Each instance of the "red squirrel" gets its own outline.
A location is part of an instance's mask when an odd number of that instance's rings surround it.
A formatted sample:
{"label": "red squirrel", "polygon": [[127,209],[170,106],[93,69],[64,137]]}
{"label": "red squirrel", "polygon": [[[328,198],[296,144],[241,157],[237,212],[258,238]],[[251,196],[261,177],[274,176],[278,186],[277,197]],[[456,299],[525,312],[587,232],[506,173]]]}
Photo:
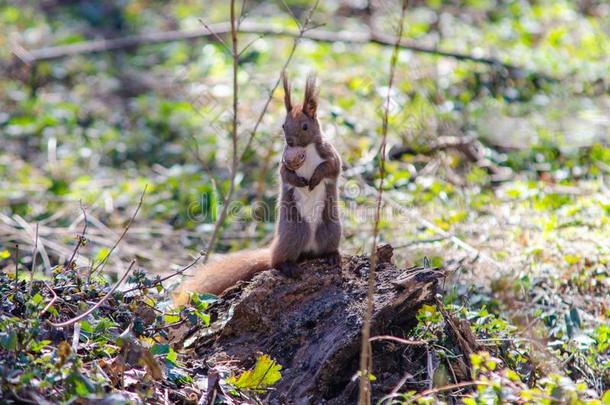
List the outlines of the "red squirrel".
{"label": "red squirrel", "polygon": [[[286,117],[282,126],[286,142],[284,156],[296,156],[297,161],[294,165],[287,159],[283,159],[279,169],[280,185],[279,211],[274,238],[269,247],[225,255],[197,269],[194,275],[181,285],[176,299],[177,303],[184,303],[188,297],[187,292],[204,292],[219,294],[239,281],[250,279],[255,273],[273,268],[277,269],[287,276],[293,277],[299,273],[298,263],[305,259],[326,257],[331,265],[340,265],[339,245],[342,233],[338,207],[338,192],[337,183],[341,168],[341,160],[335,148],[324,138],[317,116],[319,98],[315,75],[307,76],[303,104],[292,104],[291,88],[285,75],[283,76],[284,98]],[[300,148],[299,153],[289,153],[291,148]]]}

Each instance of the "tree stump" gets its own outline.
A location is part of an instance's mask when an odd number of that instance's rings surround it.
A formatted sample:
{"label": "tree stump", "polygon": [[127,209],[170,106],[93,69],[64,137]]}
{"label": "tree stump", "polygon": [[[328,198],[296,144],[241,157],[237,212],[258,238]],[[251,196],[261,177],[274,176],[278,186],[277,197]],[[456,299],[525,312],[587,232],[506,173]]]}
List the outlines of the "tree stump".
{"label": "tree stump", "polygon": [[[358,370],[362,321],[366,303],[368,274],[370,262],[367,256],[344,256],[341,268],[331,267],[322,259],[302,263],[303,273],[292,280],[276,270],[265,271],[254,277],[251,282],[241,284],[225,292],[221,301],[210,307],[213,321],[210,328],[200,330],[188,340],[195,353],[210,364],[228,363],[244,368],[250,368],[261,353],[267,354],[282,366],[282,378],[268,392],[266,399],[269,403],[306,404],[310,403],[353,404],[357,400],[358,382],[354,377]],[[416,312],[422,305],[434,303],[442,273],[439,269],[417,267],[406,269],[398,269],[391,263],[392,249],[388,244],[378,248],[380,261],[377,270],[371,335],[394,335],[402,337],[416,324]],[[378,378],[373,384],[374,397],[379,398],[388,393],[413,366],[405,356],[404,351],[418,349],[386,341],[374,341],[373,346],[373,374]]]}

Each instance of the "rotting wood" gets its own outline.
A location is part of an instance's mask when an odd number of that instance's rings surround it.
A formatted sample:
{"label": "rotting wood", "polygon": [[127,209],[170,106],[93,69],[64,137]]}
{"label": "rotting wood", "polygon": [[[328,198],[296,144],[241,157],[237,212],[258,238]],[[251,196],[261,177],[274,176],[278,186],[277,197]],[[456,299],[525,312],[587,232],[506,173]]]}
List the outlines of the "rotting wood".
{"label": "rotting wood", "polygon": [[[356,401],[358,382],[352,378],[357,374],[361,331],[367,288],[367,279],[370,263],[367,256],[349,256],[343,258],[342,268],[330,267],[321,259],[303,263],[303,273],[295,279],[286,278],[275,270],[259,273],[250,283],[243,283],[226,292],[222,300],[209,308],[213,321],[211,327],[185,333],[177,341],[183,341],[184,349],[193,353],[193,358],[205,359],[210,364],[231,364],[245,369],[253,365],[257,354],[265,353],[283,366],[281,379],[268,394],[270,403],[306,404],[323,400],[330,404],[352,404]],[[438,269],[417,267],[408,269],[399,269],[391,263],[391,247],[387,244],[381,248],[384,259],[377,267],[372,328],[372,335],[389,335],[404,336],[416,323],[416,314],[421,305],[434,303],[444,273]],[[413,365],[404,360],[404,350],[421,351],[420,346],[400,347],[395,342],[375,341],[373,345],[373,374],[386,376],[373,383],[373,397],[379,399],[390,391]]]}

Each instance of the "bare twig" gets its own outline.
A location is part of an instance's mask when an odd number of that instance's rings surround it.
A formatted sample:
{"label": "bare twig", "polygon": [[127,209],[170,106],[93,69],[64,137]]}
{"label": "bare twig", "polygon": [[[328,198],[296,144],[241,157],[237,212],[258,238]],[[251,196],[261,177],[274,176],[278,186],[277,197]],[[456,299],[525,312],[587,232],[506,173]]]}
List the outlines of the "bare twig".
{"label": "bare twig", "polygon": [[[145,287],[147,288],[151,288],[161,284],[166,281],[174,277],[182,274],[189,269],[195,265],[200,259],[207,254],[204,252],[200,252],[200,255],[194,260],[186,266],[164,277],[154,281],[152,285]],[[129,293],[137,290],[141,290],[143,287],[138,286],[133,288],[123,291],[124,294]]]}
{"label": "bare twig", "polygon": [[96,266],[90,273],[90,275],[98,271],[103,269],[108,259],[125,236],[136,217],[142,205],[143,201],[148,185],[146,185],[143,190],[141,195],[137,206],[133,214],[130,218],[127,224],[122,233],[111,248],[108,253]]}
{"label": "bare twig", "polygon": [[46,268],[50,268],[51,264],[50,259],[46,251],[45,246],[43,242],[43,238],[40,237],[38,233],[25,219],[18,215],[15,215],[8,220],[15,223],[21,227],[30,239],[34,239],[37,246],[37,250],[39,253],[43,261]]}
{"label": "bare twig", "polygon": [[231,49],[222,38],[219,34],[218,30],[214,30],[208,25],[207,25],[203,19],[199,18],[199,22],[204,26],[211,35],[215,38],[224,46],[227,51],[231,52]]}
{"label": "bare twig", "polygon": [[130,264],[127,270],[121,278],[101,300],[86,311],[79,315],[75,317],[64,322],[58,323],[49,322],[50,325],[54,327],[65,327],[73,324],[83,319],[94,311],[107,301],[107,300],[117,289],[120,286],[130,273],[136,262],[134,258]]}
{"label": "bare twig", "polygon": [[372,368],[372,354],[369,341],[373,308],[373,300],[375,292],[375,272],[378,259],[377,256],[377,244],[384,182],[385,178],[385,170],[386,150],[391,93],[394,82],[395,73],[403,31],[404,21],[408,4],[408,0],[402,0],[401,14],[398,27],[398,32],[390,62],[390,67],[387,94],[384,108],[382,126],[382,135],[380,156],[379,175],[380,179],[375,214],[369,271],[368,276],[367,303],[363,321],[360,360],[359,391],[359,395],[358,400],[360,405],[370,405],[371,401],[371,394],[370,375]]}
{"label": "bare twig", "polygon": [[[238,148],[238,93],[239,89],[238,80],[239,58],[238,43],[235,9],[235,0],[231,0],[230,5],[231,42],[232,44],[231,52],[233,60],[233,109],[231,133],[232,149],[232,160],[230,180],[230,184],[229,189],[223,200],[223,206],[220,214],[216,222],[211,236],[208,242],[206,251],[210,253],[213,249],[221,227],[223,226],[228,210],[230,200],[231,201],[235,188],[236,177],[239,163]],[[206,262],[209,255],[205,257],[204,262]]]}
{"label": "bare twig", "polygon": [[71,269],[74,264],[74,259],[79,249],[85,242],[85,235],[87,228],[87,217],[86,212],[82,204],[82,199],[80,202],[80,207],[83,213],[84,219],[83,218],[84,224],[83,229],[80,235],[77,235],[78,240],[70,258],[67,263],[67,267]]}
{"label": "bare twig", "polygon": [[299,29],[301,27],[300,23],[298,19],[295,15],[292,10],[286,2],[285,0],[281,0],[281,2],[294,21]]}
{"label": "bare twig", "polygon": [[466,382],[463,382],[444,386],[430,389],[424,391],[410,399],[413,401],[415,401],[426,396],[437,393],[464,387],[483,385],[490,385],[490,382],[480,381],[470,381]]}
{"label": "bare twig", "polygon": [[34,274],[36,264],[37,252],[38,241],[39,231],[39,225],[40,224],[36,223],[35,234],[35,241],[32,254],[32,265],[30,273],[30,282],[28,288],[28,295],[32,295],[32,290]]}
{"label": "bare twig", "polygon": [[428,342],[424,340],[408,340],[393,336],[389,335],[378,335],[380,336],[376,336],[369,338],[369,342],[377,341],[382,340],[387,340],[392,341],[406,345],[415,345],[419,346],[424,345],[428,345],[429,342]]}
{"label": "bare twig", "polygon": [[246,6],[247,0],[243,0],[242,3],[240,10],[240,14],[237,23],[237,28],[239,32],[241,25],[241,24],[246,17],[247,15],[248,14],[244,11],[246,10]]}
{"label": "bare twig", "polygon": [[44,307],[39,316],[42,316],[55,302],[58,298],[57,294],[55,292],[51,286],[45,281],[44,280],[44,284],[47,289],[52,293],[53,297],[45,307]]}
{"label": "bare twig", "polygon": [[[113,39],[91,41],[74,44],[43,48],[30,51],[14,46],[11,51],[25,64],[34,64],[40,61],[52,60],[82,54],[112,51],[144,45],[175,41],[190,40],[206,37],[213,37],[221,42],[220,35],[230,33],[232,27],[227,23],[210,24],[207,28],[182,31],[172,31],[149,33]],[[524,68],[503,62],[499,59],[491,57],[479,57],[468,54],[440,50],[436,48],[422,46],[406,40],[401,40],[398,46],[403,49],[437,56],[453,58],[462,61],[467,61],[494,66],[498,66],[514,72],[527,72],[548,80],[558,80],[544,73],[536,72],[531,72]],[[394,46],[397,42],[395,37],[376,32],[332,31],[317,30],[306,33],[303,37],[318,42],[342,42],[356,44],[375,43],[382,46]],[[247,34],[263,34],[267,36],[290,37],[299,37],[299,31],[274,27],[267,23],[245,22],[239,25],[239,32]]]}
{"label": "bare twig", "polygon": [[19,276],[19,244],[15,244],[15,280],[17,280],[18,282]]}
{"label": "bare twig", "polygon": [[252,40],[239,52],[238,56],[241,57],[250,46],[263,37],[264,37],[264,34],[260,34],[259,36]]}

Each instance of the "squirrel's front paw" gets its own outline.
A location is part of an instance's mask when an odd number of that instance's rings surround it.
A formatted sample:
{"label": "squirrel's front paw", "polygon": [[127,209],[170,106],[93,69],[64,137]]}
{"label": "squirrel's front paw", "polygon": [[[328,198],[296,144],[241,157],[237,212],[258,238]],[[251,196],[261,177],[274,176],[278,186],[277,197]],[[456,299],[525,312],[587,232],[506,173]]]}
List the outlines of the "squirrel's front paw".
{"label": "squirrel's front paw", "polygon": [[299,187],[305,187],[309,185],[309,181],[303,177],[300,177],[299,175],[296,186]]}
{"label": "squirrel's front paw", "polygon": [[295,263],[283,263],[276,267],[281,273],[287,277],[292,278],[294,278],[298,276],[301,272],[301,270],[299,266]]}
{"label": "squirrel's front paw", "polygon": [[316,177],[314,174],[308,183],[309,189],[310,191],[314,189],[321,181],[321,179]]}

